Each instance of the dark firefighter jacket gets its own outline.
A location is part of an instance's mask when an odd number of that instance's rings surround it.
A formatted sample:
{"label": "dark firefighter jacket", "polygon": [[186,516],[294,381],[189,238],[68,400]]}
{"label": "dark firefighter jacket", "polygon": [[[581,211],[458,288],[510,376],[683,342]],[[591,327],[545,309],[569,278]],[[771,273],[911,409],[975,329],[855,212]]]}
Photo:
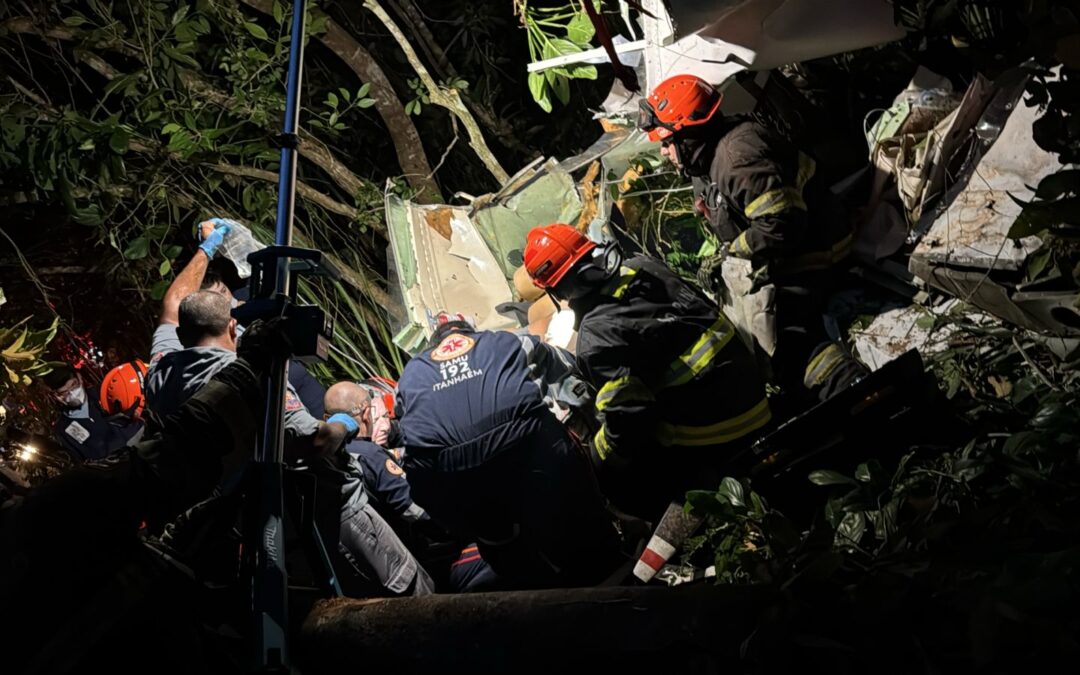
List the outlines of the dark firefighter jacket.
{"label": "dark firefighter jacket", "polygon": [[[694,178],[695,192],[712,227],[721,241],[728,242],[730,254],[753,260],[755,270],[767,265],[772,277],[828,268],[849,254],[853,244],[853,229],[841,204],[817,175],[815,161],[761,122],[753,118],[729,120],[733,125],[719,139],[706,174]],[[697,170],[706,173],[704,165]]]}
{"label": "dark firefighter jacket", "polygon": [[624,261],[620,274],[608,283],[599,296],[571,305],[580,318],[577,352],[578,364],[584,376],[597,388],[596,408],[602,423],[593,444],[603,459],[613,451],[626,458],[660,445],[688,447],[721,446],[742,439],[769,422],[771,416],[763,384],[750,351],[735,334],[735,328],[709,300],[659,262],[639,255]]}

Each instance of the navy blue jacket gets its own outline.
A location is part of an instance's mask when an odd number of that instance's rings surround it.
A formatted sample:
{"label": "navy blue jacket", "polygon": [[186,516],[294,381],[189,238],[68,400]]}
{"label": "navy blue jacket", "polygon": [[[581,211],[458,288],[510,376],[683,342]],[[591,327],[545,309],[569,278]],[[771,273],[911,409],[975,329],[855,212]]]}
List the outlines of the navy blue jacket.
{"label": "navy blue jacket", "polygon": [[78,461],[103,459],[124,446],[142,427],[142,423],[123,418],[121,426],[111,422],[98,403],[88,392],[88,417],[82,418],[69,417],[62,412],[58,417],[54,434],[57,441]]}
{"label": "navy blue jacket", "polygon": [[418,468],[457,471],[477,467],[540,428],[540,421],[551,414],[544,401],[543,374],[538,371],[538,363],[558,361],[562,364],[567,360],[559,351],[530,336],[520,336],[510,333],[456,329],[443,336],[434,347],[426,349],[409,361],[398,383],[397,412],[406,453],[406,469]]}
{"label": "navy blue jacket", "polygon": [[384,506],[389,512],[407,522],[423,521],[429,518],[424,510],[413,502],[409,486],[404,471],[392,455],[382,447],[367,440],[355,439],[346,445],[346,450],[358,458],[362,466],[364,483],[369,494],[374,495],[379,505]]}

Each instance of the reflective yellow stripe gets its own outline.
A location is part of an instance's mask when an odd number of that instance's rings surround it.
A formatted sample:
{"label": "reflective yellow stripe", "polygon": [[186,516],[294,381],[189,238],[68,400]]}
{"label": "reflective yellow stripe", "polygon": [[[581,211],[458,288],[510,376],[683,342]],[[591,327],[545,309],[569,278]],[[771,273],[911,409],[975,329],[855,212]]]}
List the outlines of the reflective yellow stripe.
{"label": "reflective yellow stripe", "polygon": [[747,240],[747,232],[744,231],[729,245],[729,254],[744,258],[748,258],[752,253]]}
{"label": "reflective yellow stripe", "polygon": [[681,385],[690,381],[706,368],[730,340],[735,331],[733,326],[722,313],[715,323],[698,339],[696,343],[670,364],[664,383],[664,387],[672,387]]}
{"label": "reflective yellow stripe", "polygon": [[606,425],[602,425],[600,429],[594,437],[594,447],[601,460],[605,460],[611,454],[611,448],[606,436]]}
{"label": "reflective yellow stripe", "polygon": [[705,426],[693,426],[662,423],[658,425],[658,440],[665,445],[675,445],[692,447],[724,444],[740,438],[766,425],[771,419],[771,412],[767,399],[763,399],[747,412],[724,421]]}
{"label": "reflective yellow stripe", "polygon": [[837,344],[830,344],[811,360],[805,369],[804,378],[804,384],[808,389],[821,385],[832,371],[844,361],[845,355],[842,349]]}
{"label": "reflective yellow stripe", "polygon": [[624,266],[620,268],[619,277],[611,281],[605,289],[606,293],[616,298],[621,298],[625,293],[629,285],[638,271]]}
{"label": "reflective yellow stripe", "polygon": [[801,194],[805,186],[815,173],[816,167],[816,162],[810,157],[804,153],[799,152],[799,167],[795,185]]}
{"label": "reflective yellow stripe", "polygon": [[605,383],[598,392],[595,401],[595,405],[598,412],[602,412],[610,406],[616,403],[639,402],[650,402],[655,400],[653,393],[640,379],[632,375],[628,375]]}
{"label": "reflective yellow stripe", "polygon": [[753,200],[745,209],[745,214],[747,218],[763,217],[794,208],[806,211],[807,207],[802,197],[801,190],[791,187],[785,187],[768,191]]}

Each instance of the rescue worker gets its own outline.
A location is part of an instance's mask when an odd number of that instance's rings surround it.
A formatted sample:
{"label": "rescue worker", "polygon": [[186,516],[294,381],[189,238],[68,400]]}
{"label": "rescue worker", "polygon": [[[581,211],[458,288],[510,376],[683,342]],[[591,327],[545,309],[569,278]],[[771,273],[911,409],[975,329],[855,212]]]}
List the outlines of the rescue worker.
{"label": "rescue worker", "polygon": [[[288,458],[309,464],[324,494],[340,494],[340,500],[320,500],[323,537],[331,550],[338,549],[360,577],[377,583],[392,595],[427,594],[433,591],[431,579],[405,546],[369,503],[359,464],[340,447],[330,445],[325,439],[330,423],[344,424],[353,436],[360,431],[359,424],[348,415],[333,415],[323,423],[312,417],[289,384],[284,405],[285,450]],[[161,326],[155,336],[155,356],[147,376],[146,393],[148,408],[159,416],[169,415],[210,381],[216,373],[236,359],[237,341],[237,321],[230,316],[231,302],[225,294],[212,290],[200,290],[185,296],[179,304],[174,332],[182,349],[170,352],[168,340],[160,340]],[[242,465],[231,465],[224,471],[222,491],[227,494],[234,490]],[[203,224],[204,245],[220,231],[208,222]],[[172,285],[191,283],[182,272]],[[333,531],[330,519],[337,520],[338,531]],[[171,287],[165,298],[178,296]],[[331,542],[339,542],[339,547],[330,548]]]}
{"label": "rescue worker", "polygon": [[[853,227],[842,205],[815,171],[816,161],[756,116],[726,116],[718,111],[723,96],[705,81],[692,75],[677,75],[661,82],[640,105],[639,127],[654,141],[661,141],[661,154],[693,181],[696,205],[726,248],[722,253],[752,261],[756,285],[773,284],[773,333],[762,346],[770,355],[774,377],[788,395],[822,401],[867,372],[841,345],[830,340],[824,328],[823,310],[839,264],[849,255],[853,244]],[[703,270],[703,280],[715,284],[719,276],[719,258]]]}
{"label": "rescue worker", "polygon": [[672,499],[681,501],[687,488],[715,488],[721,476],[716,470],[729,463],[771,422],[771,410],[752,353],[735,334],[735,328],[713,302],[658,261],[639,255],[625,260],[614,243],[601,248],[570,225],[554,224],[530,230],[524,254],[525,266],[536,285],[569,304],[578,322],[576,355],[580,374],[596,388],[595,409],[601,425],[592,442],[594,459],[606,475],[603,487],[616,506],[632,514],[655,522]]}
{"label": "rescue worker", "polygon": [[70,454],[78,462],[105,458],[115,451],[125,446],[141,429],[141,424],[128,420],[110,420],[110,416],[102,409],[98,397],[88,395],[81,374],[66,364],[55,368],[40,378],[50,392],[59,412],[53,436]]}
{"label": "rescue worker", "polygon": [[324,400],[324,414],[327,418],[335,414],[345,414],[353,418],[359,426],[357,437],[349,442],[345,449],[359,460],[363,469],[365,485],[377,501],[377,508],[385,517],[398,518],[407,523],[413,523],[430,520],[426,512],[412,500],[410,487],[398,459],[387,450],[371,440],[374,423],[374,404],[367,389],[357,383],[347,381],[334,384],[327,390]]}
{"label": "rescue worker", "polygon": [[[164,296],[158,325],[153,334],[151,352],[151,365],[167,353],[184,349],[177,335],[179,304],[188,296],[199,290],[213,291],[225,297],[233,309],[247,297],[247,288],[238,288],[235,295],[233,291],[239,281],[235,268],[228,259],[216,256],[217,251],[232,228],[232,222],[226,219],[213,218],[199,224],[200,246],[191,259],[175,278]],[[291,360],[289,364],[288,380],[295,393],[316,419],[322,418],[322,398],[325,391],[298,360]],[[243,332],[243,327],[236,326],[237,339]]]}
{"label": "rescue worker", "polygon": [[518,336],[506,331],[478,331],[462,317],[441,313],[428,346],[408,362],[399,381],[396,408],[405,449],[405,465],[414,498],[436,519],[464,541],[476,541],[483,558],[512,586],[588,585],[599,582],[619,564],[619,538],[613,519],[597,489],[587,457],[544,403],[545,371],[553,362],[565,362],[568,356],[530,336]]}

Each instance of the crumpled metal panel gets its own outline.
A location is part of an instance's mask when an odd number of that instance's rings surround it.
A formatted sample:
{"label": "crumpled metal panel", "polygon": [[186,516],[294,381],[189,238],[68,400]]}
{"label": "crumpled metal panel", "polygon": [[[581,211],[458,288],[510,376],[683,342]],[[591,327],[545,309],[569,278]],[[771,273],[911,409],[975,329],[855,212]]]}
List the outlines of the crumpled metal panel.
{"label": "crumpled metal panel", "polygon": [[[1041,179],[1063,167],[1056,156],[1038,147],[1032,136],[1032,125],[1038,116],[1038,109],[1018,103],[991,147],[982,157],[968,178],[962,191],[955,195],[922,237],[912,254],[912,271],[916,273],[915,265],[930,266],[941,264],[990,270],[1019,270],[1029,255],[1042,246],[1042,239],[1032,236],[1015,241],[1007,239],[1007,233],[1022,209],[1009,196],[1025,201],[1030,200],[1035,192],[1027,186],[1037,185]],[[1003,105],[1014,106],[1010,100]]]}
{"label": "crumpled metal panel", "polygon": [[511,319],[496,313],[495,306],[513,299],[512,290],[490,250],[470,218],[469,208],[443,205],[417,205],[391,195],[386,198],[387,221],[391,232],[391,246],[407,322],[396,331],[395,344],[414,354],[433,332],[433,318],[441,309],[461,313],[474,319],[478,328],[492,330],[517,327]]}
{"label": "crumpled metal panel", "polygon": [[574,181],[570,174],[561,168],[556,160],[549,159],[534,170],[515,176],[502,190],[488,198],[481,198],[474,202],[471,219],[491,251],[507,282],[512,280],[514,270],[521,265],[527,233],[535,226],[558,222],[575,224],[581,212],[582,204]]}

